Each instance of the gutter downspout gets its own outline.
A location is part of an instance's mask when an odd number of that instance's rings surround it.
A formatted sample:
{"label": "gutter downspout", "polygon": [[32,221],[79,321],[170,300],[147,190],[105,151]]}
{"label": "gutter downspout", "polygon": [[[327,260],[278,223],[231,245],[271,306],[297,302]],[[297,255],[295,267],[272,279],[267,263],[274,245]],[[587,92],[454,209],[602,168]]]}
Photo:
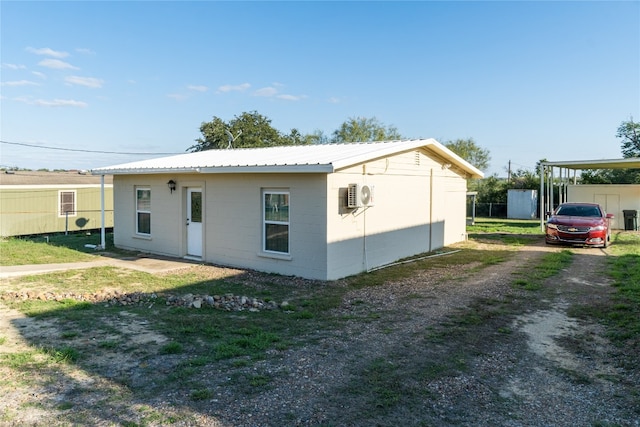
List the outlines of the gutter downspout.
{"label": "gutter downspout", "polygon": [[105,177],[103,173],[101,176],[101,242],[100,247],[102,250],[106,250],[106,245],[105,222],[105,190],[104,181]]}

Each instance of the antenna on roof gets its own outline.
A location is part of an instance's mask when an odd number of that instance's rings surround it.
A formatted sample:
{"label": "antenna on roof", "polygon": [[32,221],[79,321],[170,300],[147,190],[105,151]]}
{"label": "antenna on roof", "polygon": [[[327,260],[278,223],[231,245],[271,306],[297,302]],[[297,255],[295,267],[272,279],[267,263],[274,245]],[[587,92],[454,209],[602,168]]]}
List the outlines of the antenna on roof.
{"label": "antenna on roof", "polygon": [[229,139],[227,149],[229,149],[233,148],[233,142],[242,134],[242,130],[240,130],[234,138],[233,134],[227,129],[225,129],[225,133],[226,133]]}

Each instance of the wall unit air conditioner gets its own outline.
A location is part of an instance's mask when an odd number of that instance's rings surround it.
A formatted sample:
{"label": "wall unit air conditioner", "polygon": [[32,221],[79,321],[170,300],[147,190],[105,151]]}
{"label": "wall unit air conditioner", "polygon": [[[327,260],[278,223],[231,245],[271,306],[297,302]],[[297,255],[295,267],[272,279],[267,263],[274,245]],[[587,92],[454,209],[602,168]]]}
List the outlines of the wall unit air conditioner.
{"label": "wall unit air conditioner", "polygon": [[348,208],[369,207],[374,205],[374,186],[370,185],[348,184],[347,203]]}

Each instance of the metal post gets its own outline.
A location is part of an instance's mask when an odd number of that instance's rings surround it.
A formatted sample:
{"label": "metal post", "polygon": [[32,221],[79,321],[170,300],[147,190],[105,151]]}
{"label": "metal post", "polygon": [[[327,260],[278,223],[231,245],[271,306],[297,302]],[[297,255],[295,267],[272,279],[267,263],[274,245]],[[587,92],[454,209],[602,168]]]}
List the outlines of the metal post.
{"label": "metal post", "polygon": [[68,216],[69,212],[67,211],[65,211],[65,235],[68,235]]}
{"label": "metal post", "polygon": [[544,231],[545,209],[544,206],[545,202],[544,191],[544,179],[546,171],[544,170],[546,169],[545,164],[541,162],[539,171],[540,177],[540,209],[539,207],[540,214],[539,218],[540,218],[541,231]]}
{"label": "metal post", "polygon": [[550,184],[550,194],[549,198],[550,202],[550,207],[549,211],[553,211],[554,209],[554,202],[555,204],[554,195],[554,169],[552,166],[551,170],[549,182]]}
{"label": "metal post", "polygon": [[105,202],[104,179],[104,173],[101,177],[101,243],[100,247],[102,250],[106,250],[106,246],[105,223]]}
{"label": "metal post", "polygon": [[477,195],[473,193],[472,198],[472,225],[476,224],[475,223],[476,209],[476,199]]}

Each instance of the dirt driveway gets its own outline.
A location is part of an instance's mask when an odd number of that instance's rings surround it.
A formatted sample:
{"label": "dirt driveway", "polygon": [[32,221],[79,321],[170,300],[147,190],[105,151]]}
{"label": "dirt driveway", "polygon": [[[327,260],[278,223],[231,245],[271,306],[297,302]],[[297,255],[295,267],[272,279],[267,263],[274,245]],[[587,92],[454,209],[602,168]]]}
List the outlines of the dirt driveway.
{"label": "dirt driveway", "polygon": [[[170,425],[235,426],[447,426],[454,425],[477,426],[640,426],[640,377],[637,367],[625,370],[617,363],[618,350],[609,344],[600,326],[571,316],[571,307],[594,304],[609,298],[612,291],[605,273],[606,251],[598,249],[574,249],[574,260],[570,267],[548,280],[540,289],[532,291],[514,288],[514,279],[525,276],[546,252],[562,250],[537,244],[521,248],[514,258],[478,271],[473,264],[464,269],[447,267],[426,271],[409,279],[350,292],[334,315],[347,320],[338,327],[316,331],[305,346],[270,352],[268,357],[248,366],[224,367],[205,365],[192,371],[212,394],[205,399],[191,402],[177,386],[156,387],[171,366],[163,358],[138,360],[131,354],[105,361],[102,369],[85,370],[72,364],[51,373],[36,387],[0,387],[0,425]],[[56,322],[32,321],[0,305],[0,337],[6,337],[1,352],[25,351],[25,336],[45,336],[54,332]],[[139,390],[149,387],[155,393],[134,393],[110,380],[109,370],[121,367],[134,379]],[[268,387],[251,389],[233,379],[242,373],[271,379]],[[146,325],[131,317],[126,323],[132,339],[152,333]],[[69,408],[56,406],[55,402],[72,402]],[[164,337],[154,336],[152,342],[162,341]]]}

